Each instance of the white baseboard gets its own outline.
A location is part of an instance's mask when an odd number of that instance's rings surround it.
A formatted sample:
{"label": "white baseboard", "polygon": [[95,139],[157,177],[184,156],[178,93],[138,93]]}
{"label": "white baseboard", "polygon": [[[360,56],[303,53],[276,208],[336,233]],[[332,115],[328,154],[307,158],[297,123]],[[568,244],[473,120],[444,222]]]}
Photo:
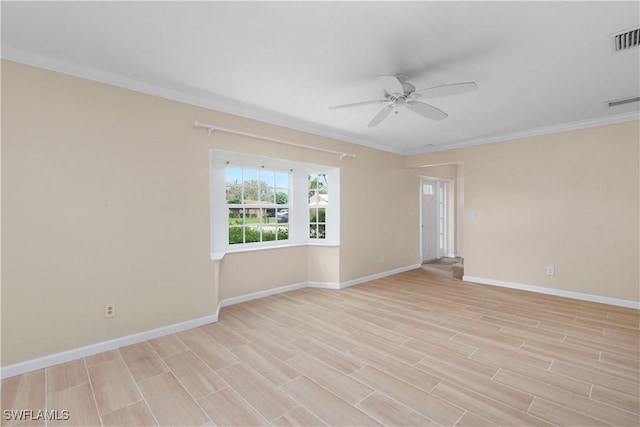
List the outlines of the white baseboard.
{"label": "white baseboard", "polygon": [[337,290],[385,277],[414,269],[420,268],[420,264],[415,264],[363,277],[340,283],[332,282],[325,282],[309,281],[291,285],[284,286],[276,288],[221,300],[220,307],[223,307],[248,301],[289,291],[306,287]]}
{"label": "white baseboard", "polygon": [[464,281],[482,284],[502,287],[522,290],[545,294],[558,296],[581,300],[618,306],[635,309],[640,309],[640,302],[629,300],[620,299],[569,291],[524,284],[470,276],[466,275],[462,277]]}
{"label": "white baseboard", "polygon": [[257,292],[234,297],[228,298],[221,300],[219,304],[219,308],[241,303],[269,296],[275,295],[281,293],[299,289],[304,288],[308,286],[307,282],[300,282],[300,283],[289,285]]}
{"label": "white baseboard", "polygon": [[230,298],[220,300],[215,314],[122,337],[34,359],[0,368],[0,379],[6,378],[59,364],[137,343],[193,328],[218,321],[220,308],[260,298],[307,287],[330,289],[340,289],[421,267],[419,264],[412,265],[340,283],[324,282],[303,282]]}
{"label": "white baseboard", "polygon": [[352,286],[370,281],[411,270],[421,268],[421,264],[414,264],[408,266],[386,271],[379,273],[359,278],[354,279],[344,282],[340,283],[340,289]]}
{"label": "white baseboard", "polygon": [[217,322],[219,315],[215,314],[150,330],[74,349],[6,366],[0,369],[0,379],[2,379],[48,367],[85,357],[137,343],[193,328],[207,324]]}
{"label": "white baseboard", "polygon": [[330,282],[321,282],[309,281],[308,283],[308,287],[314,288],[329,289],[341,289],[341,287],[340,283]]}

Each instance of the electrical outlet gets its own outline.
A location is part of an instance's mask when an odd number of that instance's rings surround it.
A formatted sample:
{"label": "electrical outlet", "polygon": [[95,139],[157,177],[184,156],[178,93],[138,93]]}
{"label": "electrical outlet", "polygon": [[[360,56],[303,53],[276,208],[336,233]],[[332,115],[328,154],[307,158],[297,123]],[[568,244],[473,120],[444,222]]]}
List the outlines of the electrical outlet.
{"label": "electrical outlet", "polygon": [[105,318],[108,318],[115,317],[116,314],[115,309],[115,304],[105,304]]}
{"label": "electrical outlet", "polygon": [[380,262],[383,263],[385,262],[385,258],[384,254],[381,254],[380,257]]}
{"label": "electrical outlet", "polygon": [[552,265],[546,267],[546,274],[549,276],[555,276],[555,267]]}

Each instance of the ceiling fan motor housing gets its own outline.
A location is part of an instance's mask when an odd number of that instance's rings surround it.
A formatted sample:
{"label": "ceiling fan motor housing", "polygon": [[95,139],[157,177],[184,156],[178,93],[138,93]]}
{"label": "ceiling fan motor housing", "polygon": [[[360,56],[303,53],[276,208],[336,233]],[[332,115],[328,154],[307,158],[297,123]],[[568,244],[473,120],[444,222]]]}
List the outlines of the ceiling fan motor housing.
{"label": "ceiling fan motor housing", "polygon": [[401,85],[403,89],[403,93],[402,94],[398,93],[390,93],[385,90],[385,95],[386,97],[391,99],[395,98],[406,97],[405,98],[415,92],[416,89],[414,85],[405,81],[400,81]]}

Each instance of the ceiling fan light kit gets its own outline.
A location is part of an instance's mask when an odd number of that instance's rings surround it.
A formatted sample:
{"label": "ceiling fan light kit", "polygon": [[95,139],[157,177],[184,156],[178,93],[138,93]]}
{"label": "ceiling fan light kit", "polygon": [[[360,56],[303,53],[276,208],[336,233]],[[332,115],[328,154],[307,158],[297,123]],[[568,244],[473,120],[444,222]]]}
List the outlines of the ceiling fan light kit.
{"label": "ceiling fan light kit", "polygon": [[373,118],[369,123],[367,127],[375,127],[388,117],[391,112],[398,113],[398,107],[403,107],[421,116],[434,120],[441,120],[449,116],[445,112],[431,105],[418,100],[422,98],[433,98],[453,95],[465,93],[477,90],[479,86],[474,82],[467,82],[450,84],[417,90],[413,84],[409,83],[407,75],[380,75],[378,78],[384,90],[384,99],[374,100],[340,105],[329,107],[329,109],[338,109],[355,107],[374,104],[387,104]]}

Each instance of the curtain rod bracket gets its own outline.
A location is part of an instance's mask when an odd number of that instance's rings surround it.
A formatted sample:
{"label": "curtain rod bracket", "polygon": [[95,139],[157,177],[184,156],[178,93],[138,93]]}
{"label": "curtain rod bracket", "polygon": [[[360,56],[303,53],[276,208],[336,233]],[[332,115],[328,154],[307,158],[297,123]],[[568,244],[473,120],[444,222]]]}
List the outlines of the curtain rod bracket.
{"label": "curtain rod bracket", "polygon": [[211,136],[214,130],[217,130],[238,135],[250,137],[297,147],[309,149],[328,153],[337,154],[339,155],[340,160],[342,160],[346,157],[356,158],[356,155],[348,153],[327,149],[304,145],[296,143],[258,135],[220,127],[216,128],[214,125],[202,123],[198,121],[194,121],[193,126],[198,127],[206,128],[209,136]]}
{"label": "curtain rod bracket", "polygon": [[197,127],[203,127],[207,129],[208,131],[208,136],[211,136],[214,130],[215,130],[215,126],[201,123],[197,121],[194,121],[193,125]]}

